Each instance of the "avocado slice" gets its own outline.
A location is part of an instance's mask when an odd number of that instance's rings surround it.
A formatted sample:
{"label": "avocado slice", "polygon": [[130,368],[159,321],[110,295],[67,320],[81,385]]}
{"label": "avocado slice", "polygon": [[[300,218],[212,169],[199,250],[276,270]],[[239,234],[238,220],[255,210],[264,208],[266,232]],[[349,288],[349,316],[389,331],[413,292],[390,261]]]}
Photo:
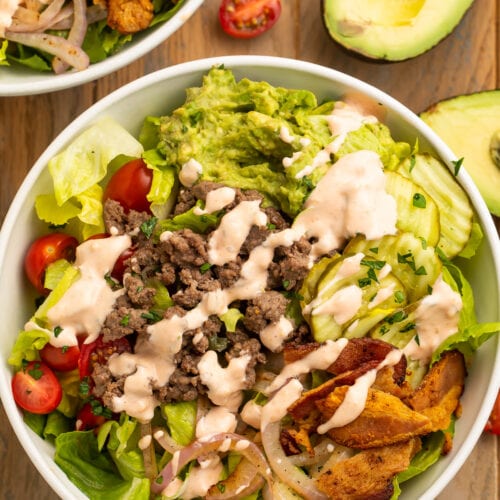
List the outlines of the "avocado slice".
{"label": "avocado slice", "polygon": [[458,96],[438,102],[420,114],[421,118],[436,132],[459,158],[464,157],[463,165],[474,181],[492,214],[500,217],[500,89],[496,89]]}
{"label": "avocado slice", "polygon": [[344,47],[371,59],[398,61],[412,58],[429,50],[449,34],[458,24],[474,0],[322,0],[323,21],[331,38]]}

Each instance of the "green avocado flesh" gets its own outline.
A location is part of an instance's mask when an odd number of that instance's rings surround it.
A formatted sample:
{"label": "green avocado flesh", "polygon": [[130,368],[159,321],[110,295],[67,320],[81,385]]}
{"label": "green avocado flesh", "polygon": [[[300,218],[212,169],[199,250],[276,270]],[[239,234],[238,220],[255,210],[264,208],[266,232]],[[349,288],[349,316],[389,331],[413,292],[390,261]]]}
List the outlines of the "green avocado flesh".
{"label": "green avocado flesh", "polygon": [[498,161],[500,154],[500,90],[490,90],[456,97],[439,102],[420,115],[423,120],[436,132],[459,158],[464,157],[463,165],[474,181],[492,214],[500,216],[500,165]]}
{"label": "green avocado flesh", "polygon": [[429,50],[449,34],[456,27],[474,0],[323,0],[323,19],[330,36],[339,44],[368,58],[396,61],[412,58]]}

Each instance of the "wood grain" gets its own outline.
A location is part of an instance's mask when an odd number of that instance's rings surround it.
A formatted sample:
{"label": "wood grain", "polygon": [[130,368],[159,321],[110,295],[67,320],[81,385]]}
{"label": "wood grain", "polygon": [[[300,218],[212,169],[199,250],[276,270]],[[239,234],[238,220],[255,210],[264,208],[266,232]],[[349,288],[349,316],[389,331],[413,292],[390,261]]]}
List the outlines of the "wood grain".
{"label": "wood grain", "polygon": [[[458,27],[443,41],[425,54],[411,60],[395,63],[380,63],[361,59],[339,48],[327,35],[321,19],[319,0],[283,0],[283,10],[281,18],[271,31],[253,40],[238,40],[230,38],[220,30],[217,18],[218,0],[207,0],[192,18],[167,41],[146,56],[111,75],[76,88],[36,96],[0,98],[0,157],[2,173],[0,184],[0,222],[4,218],[10,203],[28,171],[37,158],[61,130],[97,100],[136,78],[164,67],[199,58],[231,54],[258,54],[297,58],[321,64],[347,73],[375,85],[398,99],[415,112],[419,113],[438,100],[460,94],[500,87],[499,73],[500,61],[498,21],[500,6],[499,0],[476,0]],[[0,407],[0,498],[5,500],[52,499],[57,498],[35,469],[19,444],[3,411]],[[471,456],[452,482],[440,496],[440,500],[498,500],[498,439],[489,435],[483,435]]]}

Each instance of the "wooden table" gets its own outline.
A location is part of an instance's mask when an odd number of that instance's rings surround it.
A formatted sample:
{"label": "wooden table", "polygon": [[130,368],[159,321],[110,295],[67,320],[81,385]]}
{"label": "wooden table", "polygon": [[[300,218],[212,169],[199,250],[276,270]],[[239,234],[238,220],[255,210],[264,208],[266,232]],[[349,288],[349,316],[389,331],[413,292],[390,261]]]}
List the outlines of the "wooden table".
{"label": "wooden table", "polygon": [[[183,28],[150,54],[116,73],[77,88],[41,95],[0,99],[0,154],[2,174],[0,182],[0,222],[4,217],[15,192],[35,160],[59,132],[90,105],[117,88],[144,74],[178,63],[199,58],[229,54],[259,54],[283,56],[319,63],[353,75],[379,87],[418,113],[436,101],[459,94],[500,87],[499,31],[498,20],[500,5],[499,0],[477,0],[454,32],[430,52],[408,61],[382,64],[361,60],[343,51],[328,38],[321,22],[319,0],[283,0],[283,10],[281,18],[271,31],[253,40],[236,40],[228,37],[219,28],[217,14],[219,1],[208,0]],[[32,465],[19,444],[3,411],[0,407],[0,498],[12,500],[57,498]],[[470,458],[439,499],[498,500],[499,480],[498,440],[490,435],[483,435]]]}

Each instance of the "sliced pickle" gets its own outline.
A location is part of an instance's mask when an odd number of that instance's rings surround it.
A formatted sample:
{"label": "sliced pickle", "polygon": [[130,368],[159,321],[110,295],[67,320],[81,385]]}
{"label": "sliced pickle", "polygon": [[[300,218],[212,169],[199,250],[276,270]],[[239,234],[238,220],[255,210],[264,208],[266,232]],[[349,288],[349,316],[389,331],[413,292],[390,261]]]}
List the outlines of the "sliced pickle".
{"label": "sliced pickle", "polygon": [[385,261],[391,266],[393,273],[405,287],[409,302],[414,302],[427,294],[441,272],[442,264],[433,247],[428,245],[425,241],[408,232],[401,232],[394,236],[389,235],[377,240],[367,240],[361,236],[357,236],[349,242],[344,251],[344,255],[353,255],[361,251],[368,257]]}
{"label": "sliced pickle", "polygon": [[416,334],[416,326],[415,319],[418,302],[414,302],[403,308],[399,308],[373,328],[370,333],[370,337],[383,340],[395,346],[400,349],[404,348]]}
{"label": "sliced pickle", "polygon": [[[328,339],[334,340],[342,336],[349,338],[364,336],[375,325],[397,308],[406,303],[406,294],[403,284],[391,273],[386,274],[385,270],[381,273],[385,263],[373,258],[364,258],[358,270],[346,276],[339,276],[339,270],[346,259],[342,258],[329,267],[322,274],[318,282],[316,296],[305,306],[304,315],[309,323],[315,340],[319,342],[323,342]],[[360,305],[346,320],[339,324],[328,307],[339,296],[335,294],[346,292],[349,287],[354,287],[361,298]],[[377,297],[381,297],[379,303]],[[379,292],[384,295],[377,295]]]}
{"label": "sliced pickle", "polygon": [[445,164],[427,153],[415,155],[403,161],[397,171],[423,188],[432,198],[439,208],[440,228],[440,238],[437,247],[450,259],[458,255],[465,246],[471,234],[473,219],[473,210],[469,198]]}
{"label": "sliced pickle", "polygon": [[430,195],[420,186],[416,184],[410,179],[398,173],[385,170],[386,182],[386,191],[396,200],[398,217],[396,227],[402,231],[411,232],[417,237],[424,238],[429,245],[436,246],[440,238],[440,219],[439,210],[436,204]]}

